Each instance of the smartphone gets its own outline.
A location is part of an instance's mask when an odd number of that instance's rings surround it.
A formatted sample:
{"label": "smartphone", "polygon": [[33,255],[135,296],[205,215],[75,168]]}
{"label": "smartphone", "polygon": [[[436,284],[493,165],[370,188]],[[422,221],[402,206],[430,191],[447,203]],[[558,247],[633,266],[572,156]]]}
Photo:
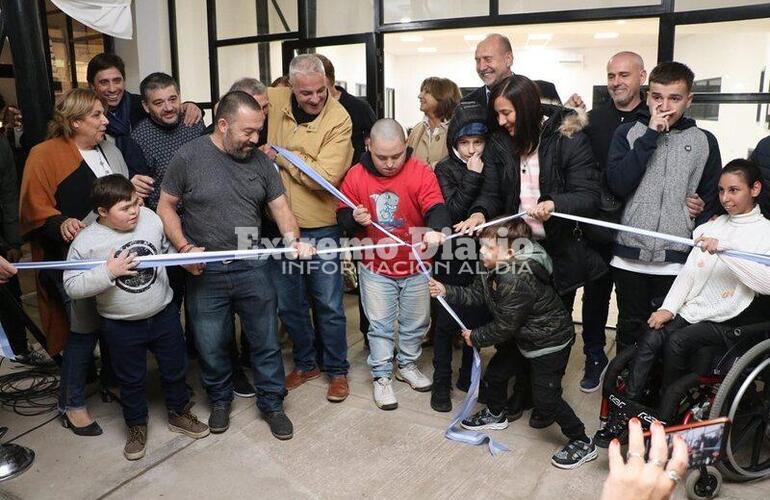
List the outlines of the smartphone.
{"label": "smartphone", "polygon": [[[714,464],[723,456],[726,443],[726,435],[729,430],[730,420],[726,417],[716,419],[690,423],[665,428],[667,442],[670,456],[673,445],[673,436],[678,435],[682,436],[688,447],[689,461],[688,468],[695,468]],[[650,431],[644,433],[646,446],[649,450]]]}

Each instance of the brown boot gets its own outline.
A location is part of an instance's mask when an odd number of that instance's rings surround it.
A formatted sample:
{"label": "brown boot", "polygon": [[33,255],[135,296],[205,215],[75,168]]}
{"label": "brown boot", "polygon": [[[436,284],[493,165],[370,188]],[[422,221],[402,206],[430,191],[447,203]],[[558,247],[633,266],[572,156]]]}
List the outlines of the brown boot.
{"label": "brown boot", "polygon": [[138,460],[145,456],[145,452],[147,435],[147,425],[135,425],[129,427],[127,440],[124,449],[124,455],[127,460]]}
{"label": "brown boot", "polygon": [[168,411],[168,426],[171,431],[181,433],[195,439],[199,439],[208,436],[210,432],[209,427],[205,424],[199,421],[198,419],[190,410],[194,403],[189,402],[180,415],[172,411]]}
{"label": "brown boot", "polygon": [[287,390],[291,390],[303,384],[308,381],[319,377],[321,373],[319,368],[317,367],[305,372],[295,368],[285,379],[285,386]]}
{"label": "brown boot", "polygon": [[331,402],[342,402],[349,396],[349,388],[346,375],[338,375],[331,377],[327,393],[327,400]]}

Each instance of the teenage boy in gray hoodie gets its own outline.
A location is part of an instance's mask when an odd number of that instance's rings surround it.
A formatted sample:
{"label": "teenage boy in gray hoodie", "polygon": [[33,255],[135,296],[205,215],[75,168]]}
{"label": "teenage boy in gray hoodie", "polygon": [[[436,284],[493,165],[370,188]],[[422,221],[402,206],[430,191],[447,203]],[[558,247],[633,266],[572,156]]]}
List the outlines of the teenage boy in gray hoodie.
{"label": "teenage boy in gray hoodie", "polygon": [[99,219],[80,232],[70,246],[68,260],[106,259],[106,263],[89,270],[65,271],[63,275],[65,291],[74,300],[95,296],[98,312],[103,318],[103,333],[109,347],[113,368],[120,384],[120,393],[124,416],[129,432],[123,455],[130,461],[144,457],[147,434],[147,402],[144,393],[147,369],[146,356],[148,349],[156,356],[168,412],[168,429],[198,439],[207,436],[210,430],[190,410],[192,404],[185,380],[187,365],[185,342],[177,307],[172,304],[172,293],[164,267],[137,270],[137,257],[166,253],[169,247],[160,218],[151,210],[139,205],[140,199],[130,181],[121,175],[115,174],[96,179],[91,190],[91,204]]}
{"label": "teenage boy in gray hoodie", "polygon": [[[690,238],[694,227],[709,220],[718,208],[718,185],[722,164],[717,141],[711,133],[697,127],[694,120],[683,115],[692,102],[693,71],[677,61],[658,64],[649,75],[650,85],[648,96],[649,115],[643,113],[637,122],[622,125],[616,130],[610,148],[606,171],[608,188],[625,202],[621,223],[628,226]],[[651,237],[619,231],[616,236],[611,263],[618,301],[619,315],[617,331],[618,350],[633,346],[647,328],[646,321],[656,309],[653,303],[664,298],[688,256],[690,246]],[[704,211],[696,218],[691,218],[686,203],[687,197],[696,192],[705,203]]]}
{"label": "teenage boy in gray hoodie", "polygon": [[[530,363],[532,394],[535,410],[547,415],[553,415],[569,443],[552,456],[552,465],[565,469],[572,469],[598,457],[597,448],[586,434],[584,425],[563,397],[561,385],[575,337],[574,325],[552,283],[552,263],[544,249],[533,240],[530,226],[520,218],[495,226],[486,227],[480,234],[481,262],[488,272],[479,274],[473,283],[466,287],[445,285],[433,279],[429,283],[431,297],[445,296],[448,302],[465,305],[484,305],[489,309],[492,319],[488,324],[461,332],[467,345],[477,348],[512,343]],[[501,378],[487,381],[486,394],[487,407],[461,422],[464,428],[472,430],[504,429],[508,427],[506,411],[508,381],[517,370],[512,361]],[[506,356],[499,351],[495,356]]]}

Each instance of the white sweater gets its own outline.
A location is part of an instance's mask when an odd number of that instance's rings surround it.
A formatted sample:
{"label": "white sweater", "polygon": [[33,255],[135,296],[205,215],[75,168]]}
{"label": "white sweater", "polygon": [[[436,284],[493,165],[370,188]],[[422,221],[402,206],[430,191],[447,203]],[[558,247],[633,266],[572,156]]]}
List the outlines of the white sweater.
{"label": "white sweater", "polygon": [[[726,256],[719,253],[713,255],[693,247],[681,272],[675,280],[661,308],[681,316],[690,323],[706,321],[722,322],[737,316],[749,306],[757,294],[765,295],[770,294],[770,267],[740,258]],[[756,205],[751,212],[735,216],[723,215],[696,228],[693,233],[694,239],[702,235],[719,240],[719,250],[729,249],[770,255],[770,220],[765,219]]]}

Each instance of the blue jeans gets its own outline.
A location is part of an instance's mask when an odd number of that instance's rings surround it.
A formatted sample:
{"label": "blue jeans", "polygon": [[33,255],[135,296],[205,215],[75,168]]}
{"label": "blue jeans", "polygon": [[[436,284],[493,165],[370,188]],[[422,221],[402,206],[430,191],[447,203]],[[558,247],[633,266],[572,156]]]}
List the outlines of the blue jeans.
{"label": "blue jeans", "polygon": [[82,409],[86,407],[85,388],[87,383],[87,379],[93,363],[93,352],[100,335],[98,331],[86,334],[71,332],[68,336],[64,351],[60,375],[60,385],[58,409],[60,413],[74,409]]}
{"label": "blue jeans", "polygon": [[[343,303],[343,282],[339,254],[328,254],[308,260],[275,259],[272,265],[278,300],[278,314],[293,343],[293,353],[295,368],[305,372],[314,369],[317,365],[316,349],[314,344],[315,332],[311,319],[309,299],[313,302],[314,318],[324,352],[318,357],[323,360],[323,368],[331,376],[347,374],[349,366],[347,357],[346,320]],[[314,244],[321,239],[327,239],[338,245],[341,234],[339,227],[335,226],[311,229],[301,229],[301,238],[311,240]]]}
{"label": "blue jeans", "polygon": [[257,396],[257,407],[264,412],[280,411],[286,393],[284,381],[284,369],[277,336],[275,291],[270,276],[267,259],[209,263],[201,276],[188,276],[186,298],[194,338],[199,354],[202,382],[212,403],[233,401],[231,348],[234,312],[240,317],[244,335],[248,337]]}
{"label": "blue jeans", "polygon": [[359,266],[359,283],[362,303],[370,324],[369,333],[370,354],[367,361],[372,370],[373,378],[391,377],[393,371],[394,323],[398,321],[398,344],[397,363],[400,368],[413,363],[419,359],[422,351],[421,346],[423,337],[427,330],[430,322],[430,299],[427,280],[424,275],[418,274],[396,279],[374,273],[364,266]]}
{"label": "blue jeans", "polygon": [[104,336],[112,354],[112,366],[120,386],[120,393],[124,419],[128,426],[143,425],[147,423],[148,408],[145,393],[145,384],[147,372],[147,350],[151,351],[155,356],[159,369],[167,409],[178,414],[182,413],[190,398],[185,379],[187,364],[185,341],[180,319],[178,306],[172,301],[161,311],[147,319],[131,321],[104,319],[103,328]]}

